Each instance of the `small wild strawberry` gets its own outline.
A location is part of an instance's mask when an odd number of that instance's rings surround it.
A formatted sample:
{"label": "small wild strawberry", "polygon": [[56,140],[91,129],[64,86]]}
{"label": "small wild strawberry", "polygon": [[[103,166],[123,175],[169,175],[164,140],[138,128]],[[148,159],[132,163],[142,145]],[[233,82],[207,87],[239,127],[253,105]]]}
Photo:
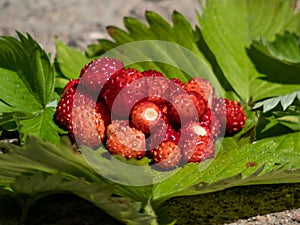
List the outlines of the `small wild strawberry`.
{"label": "small wild strawberry", "polygon": [[118,71],[122,69],[124,67],[123,63],[119,60],[114,58],[102,57],[92,61],[88,64],[83,67],[80,74],[81,83],[86,90],[92,94],[99,94],[103,88],[105,84],[110,78],[112,76]]}
{"label": "small wild strawberry", "polygon": [[107,136],[106,145],[107,150],[113,155],[121,155],[127,159],[133,158],[140,159],[145,156],[146,150],[145,137],[144,133],[134,128],[130,127],[127,120],[115,120],[107,127],[106,136]]}
{"label": "small wild strawberry", "polygon": [[189,91],[182,94],[180,94],[174,95],[170,97],[168,113],[171,121],[175,128],[179,128],[187,122],[191,120],[195,121],[199,121],[205,113],[207,109],[207,102],[205,98],[201,95],[200,96],[197,92],[191,91]]}
{"label": "small wild strawberry", "polygon": [[132,109],[130,113],[130,120],[133,127],[141,131],[147,135],[149,135],[154,131],[159,128],[159,123],[163,122],[163,114],[160,109],[155,103],[148,101],[142,101],[138,103],[132,108]]}
{"label": "small wild strawberry", "polygon": [[236,101],[227,99],[224,99],[224,101],[226,109],[226,133],[231,135],[236,133],[240,131],[244,126],[245,125],[246,117],[243,107]]}
{"label": "small wild strawberry", "polygon": [[180,138],[184,138],[182,143],[178,146],[182,149],[183,156],[186,162],[193,162],[197,163],[202,161],[213,156],[214,152],[214,145],[212,140],[211,139],[211,132],[209,128],[205,126],[201,126],[201,124],[196,122],[192,122],[188,123],[182,128],[181,133],[182,137]]}
{"label": "small wild strawberry", "polygon": [[173,169],[180,164],[181,158],[182,156],[181,151],[178,146],[178,145],[171,141],[164,141],[158,145],[156,148],[151,151],[153,162],[155,163],[154,167],[158,169],[168,170]]}
{"label": "small wild strawberry", "polygon": [[[102,96],[106,103],[109,109],[114,114],[122,118],[128,117],[130,111],[134,104],[138,101],[142,99],[146,96],[145,91],[146,93],[146,85],[143,81],[143,77],[142,73],[132,68],[126,69],[121,69],[111,77],[104,87]],[[138,82],[140,78],[142,82]]]}
{"label": "small wild strawberry", "polygon": [[193,78],[186,83],[184,85],[184,89],[188,91],[194,91],[201,95],[204,95],[206,98],[208,103],[208,107],[211,108],[212,108],[213,105],[216,98],[217,98],[214,87],[212,85],[209,81],[203,78],[197,77],[198,78]]}

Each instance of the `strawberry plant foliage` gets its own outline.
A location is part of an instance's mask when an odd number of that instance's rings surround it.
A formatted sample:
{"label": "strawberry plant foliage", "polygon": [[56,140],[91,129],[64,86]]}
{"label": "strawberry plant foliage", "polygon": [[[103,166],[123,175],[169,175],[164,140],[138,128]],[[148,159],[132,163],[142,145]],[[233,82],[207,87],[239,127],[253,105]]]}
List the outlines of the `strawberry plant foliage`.
{"label": "strawberry plant foliage", "polygon": [[[113,40],[102,40],[92,45],[83,53],[56,40],[57,54],[55,58],[54,67],[48,56],[30,36],[19,34],[19,40],[9,37],[0,37],[0,134],[17,131],[23,142],[23,146],[0,142],[0,190],[0,195],[10,193],[16,196],[26,194],[37,197],[50,193],[65,191],[74,193],[92,202],[123,223],[134,224],[158,224],[156,210],[163,201],[176,196],[195,195],[222,190],[228,187],[259,184],[292,183],[300,181],[299,91],[300,87],[299,76],[299,14],[294,10],[294,0],[265,0],[261,1],[231,0],[207,0],[202,13],[198,15],[199,27],[194,27],[179,12],[173,12],[171,24],[154,12],[145,12],[147,24],[133,18],[124,18],[125,31],[112,25],[107,28]],[[96,151],[84,146],[79,151],[66,140],[58,135],[65,132],[58,128],[53,119],[60,92],[69,79],[77,79],[83,66],[91,60],[105,53],[124,61],[125,66],[131,66],[142,71],[150,69],[160,71],[170,78],[174,76],[185,82],[192,76],[209,78],[212,83],[220,87],[219,95],[230,96],[243,104],[247,115],[247,122],[239,134],[222,138],[217,142],[215,158],[207,160],[198,164],[188,163],[180,169],[169,172],[163,171],[153,171],[148,165],[147,158],[142,160],[106,157],[107,151],[101,147]],[[118,161],[133,166],[140,166],[139,170],[117,167],[111,170],[111,164]],[[158,55],[162,57],[156,62],[152,57]],[[148,182],[144,185],[137,186],[138,181]],[[186,65],[186,71],[175,68]],[[170,43],[177,47],[170,50]],[[123,49],[130,50],[128,56]],[[164,44],[158,47],[157,42]],[[167,174],[166,179],[160,179]],[[287,127],[283,132],[282,126]],[[187,50],[194,58],[187,54]],[[139,63],[136,59],[143,59]]]}
{"label": "strawberry plant foliage", "polygon": [[[36,41],[34,41],[30,35],[26,37],[19,33],[19,40],[12,37],[1,37],[0,42],[0,78],[1,82],[0,91],[0,126],[8,126],[10,130],[18,130],[22,141],[29,133],[49,140],[55,143],[59,143],[59,133],[62,132],[53,121],[53,116],[55,111],[57,95],[54,91],[54,81],[55,83],[54,71],[48,56],[41,48]],[[9,120],[10,124],[7,123]]]}

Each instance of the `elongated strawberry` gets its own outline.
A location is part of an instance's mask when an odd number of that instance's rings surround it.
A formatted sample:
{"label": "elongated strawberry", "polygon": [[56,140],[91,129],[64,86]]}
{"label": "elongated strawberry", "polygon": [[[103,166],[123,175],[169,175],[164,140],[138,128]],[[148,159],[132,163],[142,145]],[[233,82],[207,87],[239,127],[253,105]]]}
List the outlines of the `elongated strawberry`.
{"label": "elongated strawberry", "polygon": [[71,137],[80,148],[81,145],[85,145],[91,148],[95,149],[101,145],[105,137],[106,124],[108,123],[109,113],[107,109],[105,110],[100,104],[96,105],[93,101],[86,96],[81,94],[76,94],[75,96],[74,103],[72,107],[72,112],[71,117],[72,123],[68,126],[68,130]]}
{"label": "elongated strawberry", "polygon": [[155,163],[154,167],[158,169],[168,170],[173,169],[180,164],[182,155],[181,152],[180,148],[174,142],[170,141],[163,141],[160,145],[151,151],[152,155],[153,162]]}
{"label": "elongated strawberry", "polygon": [[80,81],[79,79],[75,80],[71,79],[66,85],[63,90],[61,98],[56,109],[55,119],[59,125],[63,128],[67,128],[70,124],[72,110],[73,100],[74,95],[76,91],[76,89]]}
{"label": "elongated strawberry", "polygon": [[231,135],[236,133],[240,131],[244,126],[245,125],[246,117],[243,107],[236,101],[227,99],[224,99],[224,101],[226,109],[226,133]]}
{"label": "elongated strawberry", "polygon": [[80,78],[83,86],[85,87],[88,92],[91,92],[91,94],[99,94],[103,88],[104,85],[110,78],[112,76],[118,71],[122,69],[123,69],[124,65],[123,64],[120,60],[114,58],[102,57],[92,61],[88,64],[83,67],[80,74]]}
{"label": "elongated strawberry", "polygon": [[[90,98],[82,94],[76,92],[77,87],[79,83],[79,79],[77,80],[70,80],[64,89],[56,110],[55,118],[58,124],[69,131],[69,134],[73,142],[75,142],[78,146],[82,145],[86,145],[92,148],[97,148],[102,142],[104,138],[105,128],[105,124],[109,123],[110,116],[108,111],[105,107],[98,103],[96,107]],[[75,95],[76,99],[74,100]]]}
{"label": "elongated strawberry", "polygon": [[170,119],[173,123],[174,127],[179,128],[185,123],[190,120],[199,121],[205,113],[207,109],[207,102],[205,98],[201,95],[200,95],[196,92],[192,91],[188,91],[188,92],[182,94],[174,95],[170,97],[169,111],[168,111]]}
{"label": "elongated strawberry", "polygon": [[134,128],[130,127],[127,120],[114,120],[107,128],[106,137],[107,135],[106,146],[107,150],[113,155],[121,155],[127,159],[134,158],[139,159],[145,156],[146,150],[145,137],[144,133]]}
{"label": "elongated strawberry", "polygon": [[197,163],[202,161],[213,156],[214,152],[214,145],[211,139],[211,132],[208,127],[204,126],[201,126],[201,124],[196,122],[190,122],[185,125],[182,129],[181,138],[183,138],[183,142],[180,143],[180,147],[182,151],[183,156],[186,162],[193,162]]}
{"label": "elongated strawberry", "polygon": [[[122,118],[128,117],[131,109],[136,102],[144,98],[147,94],[145,93],[147,84],[143,81],[143,77],[142,73],[132,68],[127,68],[129,69],[124,69],[120,70],[115,74],[109,80],[104,87],[104,92],[102,96],[106,103],[109,109],[115,114]],[[141,82],[138,80],[141,79]]]}
{"label": "elongated strawberry", "polygon": [[130,119],[132,126],[141,131],[147,135],[149,135],[154,132],[158,127],[159,123],[163,122],[163,114],[160,109],[155,103],[148,101],[144,101],[137,103],[132,109],[130,113]]}

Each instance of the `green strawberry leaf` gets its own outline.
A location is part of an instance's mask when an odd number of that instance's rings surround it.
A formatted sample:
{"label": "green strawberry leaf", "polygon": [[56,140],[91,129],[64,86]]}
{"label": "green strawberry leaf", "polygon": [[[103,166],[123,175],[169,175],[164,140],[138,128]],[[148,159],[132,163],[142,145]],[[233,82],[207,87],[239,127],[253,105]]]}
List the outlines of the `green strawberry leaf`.
{"label": "green strawberry leaf", "polygon": [[65,78],[70,79],[76,79],[79,77],[81,69],[83,68],[85,64],[89,63],[92,59],[87,57],[84,53],[75,48],[72,48],[66,45],[61,41],[58,39],[56,39],[56,57],[55,62],[58,66],[60,71]]}
{"label": "green strawberry leaf", "polygon": [[289,183],[295,183],[300,181],[300,165],[299,161],[300,153],[300,132],[291,134],[283,135],[274,139],[274,137],[260,140],[252,144],[243,145],[242,147],[234,146],[235,141],[231,138],[225,138],[221,148],[214,160],[205,161],[199,164],[200,165],[189,163],[173,177],[155,185],[153,192],[153,201],[159,203],[167,198],[178,196],[201,194],[212,192],[235,186],[262,184]]}
{"label": "green strawberry leaf", "polygon": [[[267,97],[271,97],[279,93],[286,94],[290,86],[279,83],[270,82],[265,79],[260,79],[264,76],[258,72],[249,57],[247,53],[246,49],[250,47],[252,41],[261,38],[268,40],[274,39],[276,34],[285,32],[285,27],[289,25],[289,31],[292,32],[299,28],[299,23],[293,23],[293,27],[290,22],[295,16],[293,7],[294,1],[276,0],[253,1],[237,0],[233,2],[228,0],[222,1],[208,0],[202,16],[199,16],[199,21],[203,37],[208,46],[216,57],[216,59],[226,78],[234,90],[242,99],[247,101],[252,100],[256,101]],[[275,10],[269,10],[270,7]],[[273,21],[279,21],[276,23]]]}
{"label": "green strawberry leaf", "polygon": [[114,41],[104,40],[99,40],[98,46],[92,45],[88,51],[90,57],[96,57],[105,52],[102,56],[116,57],[122,60],[125,65],[129,65],[141,71],[151,69],[157,70],[163,73],[167,78],[176,77],[183,81],[187,81],[192,77],[202,77],[208,79],[216,88],[220,95],[223,94],[224,90],[214,74],[211,66],[201,51],[199,50],[197,42],[199,38],[197,32],[195,32],[190,23],[184,16],[177,12],[173,13],[172,17],[173,27],[163,18],[159,15],[153,12],[147,11],[145,16],[149,26],[133,18],[124,18],[124,24],[127,30],[126,31],[114,26],[109,26],[107,30]]}
{"label": "green strawberry leaf", "polygon": [[31,133],[37,136],[58,144],[59,140],[59,133],[64,132],[53,122],[53,116],[55,111],[57,100],[57,96],[54,90],[54,71],[48,56],[41,48],[29,35],[26,37],[18,33],[20,40],[10,37],[0,37],[0,79],[1,83],[0,90],[0,121],[0,126],[5,127],[5,118],[9,117],[15,122],[22,142],[24,141],[27,135]]}
{"label": "green strawberry leaf", "polygon": [[300,51],[299,47],[298,38],[296,35],[286,32],[282,35],[276,35],[276,38],[273,42],[264,40],[260,40],[260,42],[256,41],[252,44],[262,52],[271,57],[275,59],[291,65],[299,66],[300,60]]}

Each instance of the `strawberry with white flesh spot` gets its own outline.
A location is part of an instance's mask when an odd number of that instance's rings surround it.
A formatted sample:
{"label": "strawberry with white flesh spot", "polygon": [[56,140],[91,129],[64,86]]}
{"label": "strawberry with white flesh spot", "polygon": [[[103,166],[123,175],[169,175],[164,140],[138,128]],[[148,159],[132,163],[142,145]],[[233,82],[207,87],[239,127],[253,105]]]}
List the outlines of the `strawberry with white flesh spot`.
{"label": "strawberry with white flesh spot", "polygon": [[129,69],[124,69],[120,70],[111,77],[104,87],[104,90],[102,96],[105,101],[107,106],[112,113],[122,118],[127,118],[133,105],[139,100],[143,99],[146,95],[145,93],[147,89],[145,80],[141,79],[143,77],[142,73],[132,68],[127,68]]}
{"label": "strawberry with white flesh spot", "polygon": [[173,169],[180,164],[182,156],[181,151],[177,144],[176,144],[172,141],[168,141],[166,140],[159,144],[156,148],[152,150],[152,158],[154,163],[155,163],[154,167],[158,169],[169,170]]}
{"label": "strawberry with white flesh spot", "polygon": [[161,121],[159,120],[163,120],[163,114],[160,109],[155,103],[148,101],[141,101],[134,106],[130,113],[130,120],[133,127],[143,132],[147,136],[151,134],[157,127],[158,129],[158,125]]}
{"label": "strawberry with white flesh spot", "polygon": [[107,127],[106,136],[107,136],[106,145],[107,150],[113,155],[120,155],[128,159],[134,158],[139,159],[143,158],[145,156],[146,150],[145,137],[144,133],[136,129],[129,126],[128,120],[115,120]]}
{"label": "strawberry with white flesh spot", "polygon": [[201,119],[200,124],[203,126],[208,127],[211,131],[212,140],[214,141],[220,136],[222,129],[222,125],[223,125],[215,114],[215,112],[213,112],[209,109],[208,109]]}
{"label": "strawberry with white flesh spot", "polygon": [[120,60],[113,58],[104,57],[93,60],[89,64],[85,65],[81,71],[80,76],[81,82],[86,91],[92,94],[96,94],[98,95],[102,90],[105,84],[110,78],[112,76],[118,71],[122,69],[123,69],[124,65],[123,64]]}
{"label": "strawberry with white flesh spot", "polygon": [[208,158],[209,158],[213,157],[214,151],[214,145],[211,139],[211,133],[208,127],[204,126],[201,126],[201,124],[196,122],[189,122],[191,123],[187,123],[182,129],[181,132],[183,140],[179,147],[181,148],[184,159],[187,162],[191,162],[198,163]]}
{"label": "strawberry with white flesh spot", "polygon": [[246,119],[246,116],[243,107],[236,101],[228,99],[224,99],[225,106],[226,110],[226,133],[230,135],[236,134],[238,132],[244,127]]}

